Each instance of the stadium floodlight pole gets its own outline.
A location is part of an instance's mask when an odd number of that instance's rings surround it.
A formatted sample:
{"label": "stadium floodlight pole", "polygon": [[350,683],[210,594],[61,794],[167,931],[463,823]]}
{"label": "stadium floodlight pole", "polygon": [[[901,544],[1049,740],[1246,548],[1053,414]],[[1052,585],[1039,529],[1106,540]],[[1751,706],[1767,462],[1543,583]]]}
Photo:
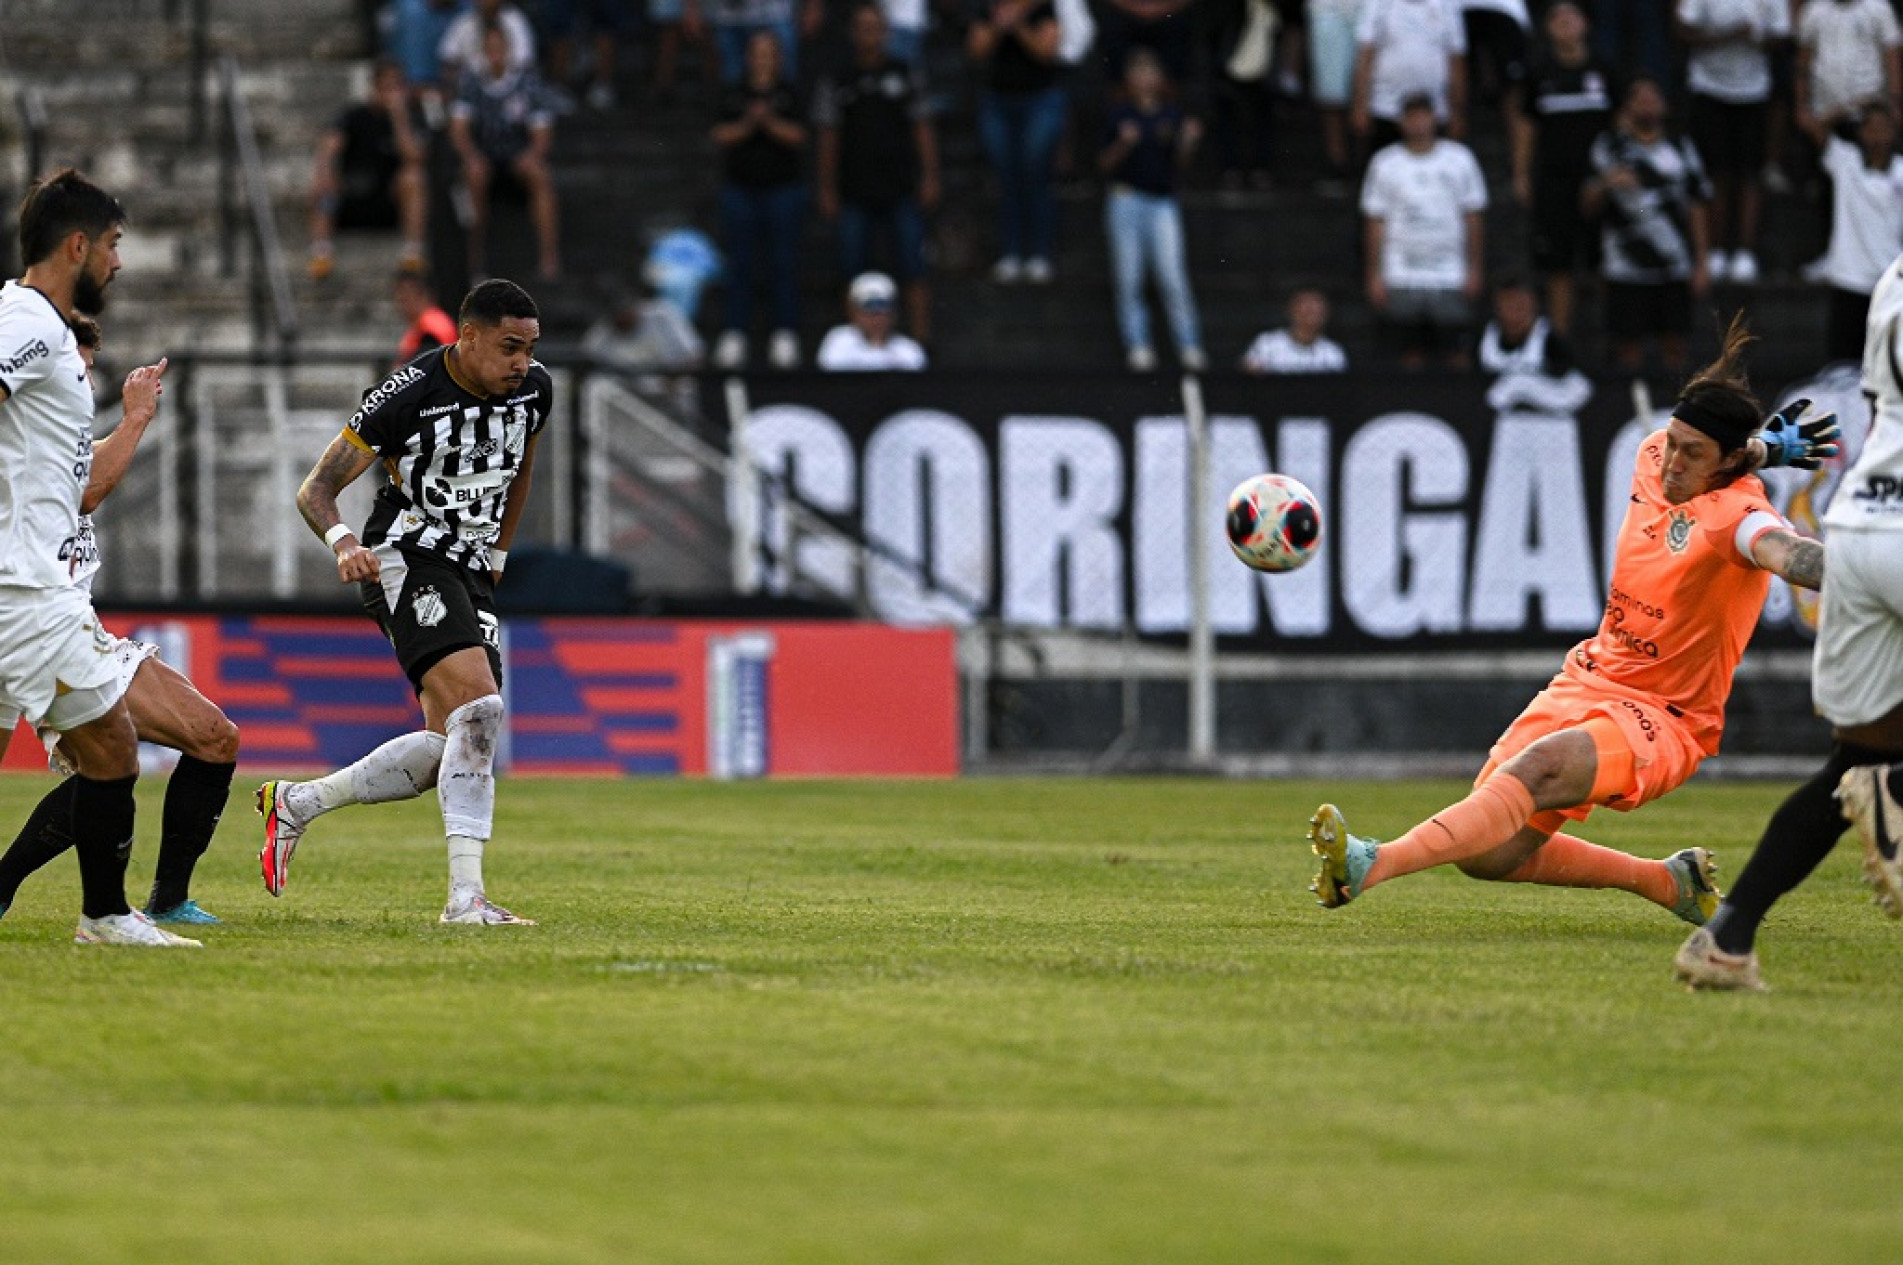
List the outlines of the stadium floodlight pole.
{"label": "stadium floodlight pole", "polygon": [[1206,415],[1199,377],[1186,373],[1181,381],[1182,400],[1188,435],[1188,502],[1187,561],[1191,615],[1188,643],[1188,748],[1191,761],[1199,765],[1212,764],[1215,754],[1216,718],[1215,661],[1209,594],[1210,571],[1206,535],[1212,528],[1208,504],[1210,465]]}
{"label": "stadium floodlight pole", "polygon": [[760,482],[748,436],[750,405],[744,380],[735,374],[724,379],[724,393],[729,421],[729,454],[727,488],[729,523],[732,534],[731,559],[733,583],[738,594],[753,594],[761,591],[763,578],[760,563]]}

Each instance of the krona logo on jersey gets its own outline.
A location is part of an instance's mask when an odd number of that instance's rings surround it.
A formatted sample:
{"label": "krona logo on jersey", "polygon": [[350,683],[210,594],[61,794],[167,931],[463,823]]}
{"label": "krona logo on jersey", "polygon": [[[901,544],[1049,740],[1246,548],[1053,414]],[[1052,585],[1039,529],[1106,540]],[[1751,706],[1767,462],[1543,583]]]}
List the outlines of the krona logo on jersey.
{"label": "krona logo on jersey", "polygon": [[392,373],[386,381],[366,393],[359,410],[350,419],[349,426],[353,429],[360,429],[362,421],[366,415],[380,407],[404,388],[423,379],[425,375],[422,370],[409,366],[403,366]]}

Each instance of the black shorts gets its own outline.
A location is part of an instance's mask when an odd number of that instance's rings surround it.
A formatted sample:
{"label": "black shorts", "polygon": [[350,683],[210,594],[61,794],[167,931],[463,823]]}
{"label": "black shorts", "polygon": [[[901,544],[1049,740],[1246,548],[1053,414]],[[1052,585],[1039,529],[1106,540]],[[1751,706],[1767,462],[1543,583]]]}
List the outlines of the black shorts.
{"label": "black shorts", "polygon": [[1762,103],[1742,105],[1729,104],[1701,94],[1692,94],[1689,109],[1689,134],[1708,174],[1756,177],[1765,163],[1768,105]]}
{"label": "black shorts", "polygon": [[1549,275],[1596,269],[1600,252],[1600,238],[1598,224],[1585,214],[1581,206],[1581,186],[1585,176],[1575,172],[1539,172],[1534,173],[1533,203],[1530,220],[1531,256],[1536,272]]}
{"label": "black shorts", "polygon": [[[392,563],[388,549],[378,551],[385,567],[379,580],[360,583],[362,604],[394,647],[399,663],[419,695],[424,675],[441,660],[461,650],[477,647],[485,649],[498,689],[503,675],[500,648],[500,622],[495,608],[492,578],[426,553],[401,549],[401,563]],[[406,567],[394,610],[387,601],[385,584],[400,579],[391,573],[399,566]]]}
{"label": "black shorts", "polygon": [[1687,282],[1644,284],[1607,281],[1605,289],[1605,314],[1607,331],[1615,339],[1636,340],[1651,336],[1689,336],[1692,323],[1690,289]]}
{"label": "black shorts", "polygon": [[1476,65],[1485,64],[1489,69],[1481,73],[1490,75],[1484,82],[1497,91],[1516,88],[1524,82],[1528,75],[1527,35],[1515,19],[1501,11],[1468,9],[1464,13],[1465,36],[1468,44],[1467,62],[1471,76]]}

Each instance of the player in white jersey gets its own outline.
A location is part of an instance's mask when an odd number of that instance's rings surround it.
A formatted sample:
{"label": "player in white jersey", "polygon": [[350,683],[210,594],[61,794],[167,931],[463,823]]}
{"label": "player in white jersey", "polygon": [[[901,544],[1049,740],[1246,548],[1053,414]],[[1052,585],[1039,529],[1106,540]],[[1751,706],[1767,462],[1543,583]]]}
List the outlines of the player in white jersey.
{"label": "player in white jersey", "polygon": [[1903,256],[1887,267],[1871,295],[1862,366],[1862,386],[1871,408],[1871,423],[1859,453],[1840,481],[1825,514],[1830,580],[1823,591],[1811,689],[1816,709],[1833,724],[1833,753],[1817,775],[1791,795],[1774,815],[1738,883],[1708,927],[1690,938],[1674,960],[1678,975],[1693,987],[1749,989],[1762,988],[1754,946],[1758,926],[1775,901],[1802,882],[1834,847],[1849,820],[1862,838],[1865,871],[1886,914],[1903,918],[1903,864],[1899,863],[1898,840],[1903,837],[1903,506]]}
{"label": "player in white jersey", "polygon": [[[211,925],[220,921],[192,900],[189,889],[196,863],[208,847],[227,800],[239,745],[238,728],[179,671],[160,661],[157,645],[113,636],[114,654],[127,707],[140,740],[177,750],[181,756],[167,783],[155,881],[144,911],[154,922]],[[161,364],[135,370],[126,383],[122,421],[106,439],[94,442],[90,479],[81,499],[79,526],[69,558],[74,584],[88,593],[101,561],[90,515],[122,480],[142,436],[157,413]],[[52,767],[66,778],[45,797],[0,861],[0,916],[12,905],[22,882],[72,846],[71,809],[76,769],[58,731],[41,729]],[[90,375],[100,340],[100,328],[91,317],[76,313],[71,324]]]}
{"label": "player in white jersey", "polygon": [[80,500],[91,473],[94,405],[86,369],[68,321],[75,312],[97,314],[119,264],[118,243],[126,215],[115,199],[69,168],[35,185],[21,206],[19,228],[24,275],[0,289],[0,734],[9,735],[21,717],[61,732],[79,772],[72,791],[71,822],[84,896],[75,938],[79,943],[198,948],[198,942],[170,934],[127,904],[123,884],[134,833],[138,737],[125,703],[111,640],[92,610],[88,594],[73,583],[71,553],[77,541]]}
{"label": "player in white jersey", "polygon": [[[422,705],[426,728],[391,740],[351,766],[310,782],[270,781],[259,788],[258,807],[266,822],[261,865],[267,891],[281,895],[294,850],[311,821],[341,806],[413,798],[435,787],[443,812],[451,883],[442,923],[485,926],[530,924],[486,898],[481,861],[494,816],[493,761],[502,730],[500,626],[492,594],[528,497],[536,441],[549,415],[554,391],[548,371],[531,357],[541,329],[533,298],[511,282],[493,278],[472,288],[459,309],[457,342],[419,355],[365,395],[363,405],[321,457],[297,494],[305,521],[335,554],[340,581],[358,583],[364,606],[386,634]],[[339,521],[336,495],[380,460],[386,476],[361,534]]]}

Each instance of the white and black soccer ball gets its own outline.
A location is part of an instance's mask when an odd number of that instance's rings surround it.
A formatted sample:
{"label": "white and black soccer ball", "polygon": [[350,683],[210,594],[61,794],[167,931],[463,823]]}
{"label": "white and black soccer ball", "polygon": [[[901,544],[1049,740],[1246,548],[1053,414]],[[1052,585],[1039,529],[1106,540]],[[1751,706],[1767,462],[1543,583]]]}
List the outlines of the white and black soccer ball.
{"label": "white and black soccer ball", "polygon": [[1251,477],[1237,486],[1228,498],[1225,522],[1226,535],[1233,551],[1242,562],[1256,570],[1273,573],[1293,571],[1308,563],[1318,550],[1323,536],[1320,506],[1313,492],[1299,481],[1286,475],[1270,473]]}

